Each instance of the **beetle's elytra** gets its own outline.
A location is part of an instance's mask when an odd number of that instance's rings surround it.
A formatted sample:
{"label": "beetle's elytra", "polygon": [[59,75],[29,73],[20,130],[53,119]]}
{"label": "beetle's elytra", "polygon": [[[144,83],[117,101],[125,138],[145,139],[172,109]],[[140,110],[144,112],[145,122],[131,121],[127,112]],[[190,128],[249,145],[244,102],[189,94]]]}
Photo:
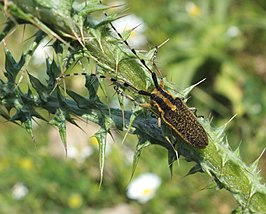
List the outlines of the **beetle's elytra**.
{"label": "beetle's elytra", "polygon": [[156,75],[152,72],[152,78],[155,84],[155,88],[152,92],[140,91],[138,93],[150,97],[151,101],[151,105],[156,107],[160,114],[160,116],[167,125],[173,130],[174,134],[180,136],[184,140],[191,145],[196,148],[205,148],[208,144],[208,137],[206,132],[193,113],[184,103],[180,98],[174,98],[170,93],[165,90],[158,84]]}

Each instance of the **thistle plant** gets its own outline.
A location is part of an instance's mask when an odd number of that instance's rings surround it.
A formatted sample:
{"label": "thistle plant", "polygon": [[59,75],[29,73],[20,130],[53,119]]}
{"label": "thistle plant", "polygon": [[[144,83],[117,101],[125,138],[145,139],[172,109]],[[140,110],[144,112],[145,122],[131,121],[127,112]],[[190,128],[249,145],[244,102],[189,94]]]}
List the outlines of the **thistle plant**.
{"label": "thistle plant", "polygon": [[[120,103],[122,108],[111,108],[100,99],[98,92],[102,87],[97,76],[88,73],[84,87],[88,92],[89,96],[83,96],[70,89],[66,88],[64,92],[57,82],[63,72],[68,72],[81,61],[86,60],[83,66],[85,67],[92,63],[97,64],[99,75],[104,75],[117,80],[118,84],[123,88],[122,82],[126,82],[138,89],[148,91],[154,88],[150,74],[139,62],[127,47],[110,31],[110,23],[124,14],[113,13],[112,7],[104,5],[96,1],[87,1],[83,2],[72,0],[57,1],[45,0],[8,0],[0,2],[0,7],[7,17],[5,28],[1,31],[0,40],[3,42],[10,32],[19,25],[32,25],[36,27],[36,32],[31,47],[21,55],[20,60],[16,61],[6,45],[5,48],[5,65],[4,78],[0,79],[1,116],[11,122],[22,125],[33,138],[32,121],[36,118],[46,121],[58,128],[59,133],[67,151],[66,123],[69,122],[78,126],[74,119],[78,117],[99,124],[101,128],[95,134],[99,144],[99,161],[101,177],[103,175],[106,143],[106,137],[111,129],[125,130],[139,137],[134,157],[133,168],[135,170],[142,150],[148,146],[154,144],[164,147],[168,151],[169,167],[181,154],[188,161],[195,161],[195,165],[188,174],[203,172],[211,176],[219,189],[223,188],[232,193],[239,205],[235,212],[266,213],[266,189],[259,174],[258,164],[259,158],[252,164],[248,166],[241,160],[238,149],[232,152],[225,134],[226,124],[218,128],[213,127],[207,119],[197,118],[208,134],[210,144],[204,149],[197,149],[178,138],[176,144],[168,127],[163,124],[159,128],[157,120],[150,112],[134,104],[131,110],[124,110],[122,100]],[[53,58],[46,57],[46,73],[48,77],[45,84],[33,75],[27,66],[36,48],[40,45],[44,38],[49,38],[49,44],[53,49]],[[21,89],[19,78],[22,72],[27,72],[30,81],[30,85],[26,93]],[[146,53],[137,53],[147,62],[151,61],[155,48]],[[131,93],[134,99],[141,102],[148,102],[148,99],[136,93]],[[176,95],[182,94],[184,99],[196,85],[192,85]],[[173,93],[172,85],[164,79],[164,86]],[[52,115],[51,119],[46,118],[41,112],[47,112]],[[123,37],[128,38],[130,31],[123,33]],[[105,11],[110,11],[107,16],[103,15]]]}

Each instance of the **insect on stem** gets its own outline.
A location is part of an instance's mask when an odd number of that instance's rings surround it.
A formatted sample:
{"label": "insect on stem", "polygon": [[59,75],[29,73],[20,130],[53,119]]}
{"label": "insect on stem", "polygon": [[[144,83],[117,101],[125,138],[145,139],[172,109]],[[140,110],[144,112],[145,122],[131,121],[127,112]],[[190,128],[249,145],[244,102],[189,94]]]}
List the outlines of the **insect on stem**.
{"label": "insect on stem", "polygon": [[[174,96],[169,92],[163,88],[163,84],[159,84],[158,82],[156,73],[151,70],[147,65],[144,59],[141,58],[137,53],[135,49],[131,47],[127,41],[123,39],[122,35],[118,32],[112,23],[110,23],[111,28],[115,31],[118,36],[133,54],[137,58],[144,68],[148,70],[151,74],[152,78],[155,88],[150,92],[142,90],[139,90],[133,87],[140,95],[147,96],[149,97],[151,102],[150,105],[156,108],[159,114],[159,116],[168,127],[172,129],[173,133],[176,137],[180,137],[186,142],[196,148],[203,149],[208,145],[208,137],[206,132],[193,113],[185,103],[179,98]],[[157,46],[153,56],[153,67],[159,74],[160,72],[156,65],[155,61],[159,47],[166,43],[168,39],[159,46]],[[104,11],[104,16],[108,17],[107,13]]]}

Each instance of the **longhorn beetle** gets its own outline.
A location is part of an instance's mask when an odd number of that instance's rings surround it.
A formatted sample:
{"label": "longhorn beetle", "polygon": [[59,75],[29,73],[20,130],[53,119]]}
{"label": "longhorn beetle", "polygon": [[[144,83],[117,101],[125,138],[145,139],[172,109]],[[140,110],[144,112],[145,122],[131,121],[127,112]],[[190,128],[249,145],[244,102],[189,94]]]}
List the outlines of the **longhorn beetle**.
{"label": "longhorn beetle", "polygon": [[[122,91],[119,90],[120,87],[129,87],[141,95],[148,96],[150,97],[151,103],[149,104],[145,104],[138,103],[131,97],[127,95],[125,96],[132,101],[144,107],[149,107],[154,106],[158,110],[160,117],[173,131],[174,134],[179,136],[185,140],[188,143],[197,148],[205,148],[208,144],[208,138],[206,133],[204,129],[198,121],[192,110],[188,108],[184,102],[178,97],[174,98],[170,93],[163,89],[162,83],[159,84],[155,73],[152,73],[152,77],[155,87],[151,92],[148,92],[143,90],[139,90],[133,86],[126,82],[121,82],[114,78],[107,78],[114,83],[114,88],[119,94],[125,95]],[[71,74],[65,74],[57,78],[57,80],[70,76],[81,75],[88,75],[88,73],[75,73]],[[99,75],[98,78],[105,78],[107,77],[103,75]],[[90,75],[95,75],[94,73]]]}
{"label": "longhorn beetle", "polygon": [[[179,136],[186,142],[196,148],[203,149],[208,145],[208,137],[206,132],[191,109],[179,98],[175,97],[163,88],[163,81],[159,85],[157,78],[156,73],[151,70],[147,65],[143,59],[136,53],[135,49],[131,48],[127,41],[123,39],[122,35],[118,32],[111,22],[109,24],[123,42],[130,50],[145,68],[151,73],[152,79],[154,83],[155,88],[150,92],[134,89],[141,95],[147,96],[151,99],[151,103],[143,106],[149,106],[154,107],[158,110],[160,118],[172,129],[175,136]],[[158,49],[157,46],[153,58],[153,66],[158,73],[159,71],[155,63],[155,60]],[[105,12],[104,14],[107,18],[108,15]]]}

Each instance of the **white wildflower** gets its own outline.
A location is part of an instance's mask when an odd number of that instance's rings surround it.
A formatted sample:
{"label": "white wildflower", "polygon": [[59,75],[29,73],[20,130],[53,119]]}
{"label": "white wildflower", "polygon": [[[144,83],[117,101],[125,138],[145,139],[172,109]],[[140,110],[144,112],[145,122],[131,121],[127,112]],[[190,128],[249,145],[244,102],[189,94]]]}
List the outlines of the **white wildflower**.
{"label": "white wildflower", "polygon": [[12,189],[12,194],[15,199],[19,200],[25,197],[27,194],[29,190],[28,189],[25,185],[19,182],[20,183],[16,183]]}
{"label": "white wildflower", "polygon": [[161,179],[157,175],[150,173],[145,173],[147,174],[143,174],[138,177],[131,182],[128,187],[127,194],[128,198],[137,200],[138,201],[141,203],[145,203],[154,197],[155,194],[158,187],[159,187],[161,183]]}
{"label": "white wildflower", "polygon": [[240,33],[240,31],[238,27],[236,26],[230,26],[227,31],[227,33],[226,31],[227,36],[232,38],[237,37]]}

